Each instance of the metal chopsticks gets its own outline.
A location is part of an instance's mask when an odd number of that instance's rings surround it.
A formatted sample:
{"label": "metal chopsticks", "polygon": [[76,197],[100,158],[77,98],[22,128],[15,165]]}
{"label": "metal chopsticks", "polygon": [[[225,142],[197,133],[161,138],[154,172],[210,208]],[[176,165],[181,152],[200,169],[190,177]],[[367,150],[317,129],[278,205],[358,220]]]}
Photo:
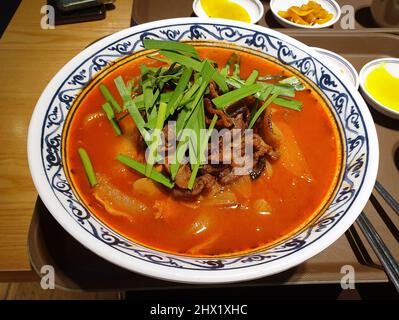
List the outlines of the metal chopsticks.
{"label": "metal chopsticks", "polygon": [[388,204],[395,212],[395,213],[399,215],[399,204],[393,197],[377,180],[375,184],[375,188],[377,191],[384,199]]}
{"label": "metal chopsticks", "polygon": [[357,219],[357,223],[360,228],[373,249],[384,268],[389,278],[394,285],[397,291],[399,292],[399,266],[395,259],[389,250],[386,246],[373,226],[364,213],[362,212]]}

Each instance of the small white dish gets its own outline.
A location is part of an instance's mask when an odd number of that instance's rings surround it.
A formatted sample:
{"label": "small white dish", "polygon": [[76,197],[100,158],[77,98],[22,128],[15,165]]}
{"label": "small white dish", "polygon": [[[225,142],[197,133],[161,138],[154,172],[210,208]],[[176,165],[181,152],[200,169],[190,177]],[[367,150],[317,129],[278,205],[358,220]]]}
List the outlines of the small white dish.
{"label": "small white dish", "polygon": [[280,11],[284,11],[288,10],[291,6],[301,6],[308,3],[310,0],[283,0],[285,1],[277,0],[270,0],[270,8],[276,20],[284,26],[289,28],[292,27],[308,29],[316,29],[325,28],[334,25],[339,19],[341,15],[341,10],[339,5],[336,1],[332,0],[312,0],[318,3],[326,10],[334,15],[332,19],[323,24],[317,24],[309,26],[305,25],[298,24],[285,19],[281,17],[278,13]]}
{"label": "small white dish", "polygon": [[322,48],[314,47],[313,47],[317,52],[321,54],[334,65],[336,66],[338,72],[349,81],[353,84],[356,89],[360,88],[359,87],[359,77],[357,72],[353,65],[350,62],[340,55],[336,53]]}
{"label": "small white dish", "polygon": [[384,105],[378,101],[366,90],[365,85],[366,80],[370,72],[375,68],[382,63],[385,63],[388,71],[395,76],[399,78],[399,58],[382,58],[380,59],[373,60],[368,63],[364,65],[359,74],[359,77],[361,92],[367,103],[372,107],[378,111],[386,115],[395,119],[399,119],[399,112],[395,110]]}
{"label": "small white dish", "polygon": [[[259,0],[230,0],[230,1],[238,4],[246,10],[250,17],[250,23],[256,24],[263,16],[264,14],[264,8],[262,4]],[[194,0],[193,3],[193,10],[195,14],[199,17],[208,18],[218,18],[216,17],[211,17],[207,15],[202,6],[200,0]]]}

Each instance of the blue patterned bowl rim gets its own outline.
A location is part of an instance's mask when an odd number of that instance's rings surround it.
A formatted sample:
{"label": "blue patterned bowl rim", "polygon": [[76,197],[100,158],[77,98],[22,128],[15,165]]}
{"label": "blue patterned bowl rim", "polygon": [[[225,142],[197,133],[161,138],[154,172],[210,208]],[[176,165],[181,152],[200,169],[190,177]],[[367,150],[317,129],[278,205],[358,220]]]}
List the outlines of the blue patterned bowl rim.
{"label": "blue patterned bowl rim", "polygon": [[[340,79],[329,62],[311,48],[288,36],[264,27],[222,19],[196,18],[179,18],[153,22],[126,29],[111,35],[95,43],[78,54],[60,70],[48,84],[38,101],[31,119],[28,135],[28,159],[32,178],[42,200],[55,219],[77,240],[96,254],[117,265],[132,271],[156,278],[185,283],[226,283],[254,279],[274,274],[298,265],[328,247],[346,231],[364,208],[373,188],[377,173],[379,153],[375,127],[367,107],[360,95],[346,79]],[[302,232],[279,244],[266,250],[233,257],[197,258],[169,254],[139,245],[120,235],[97,219],[74,195],[64,173],[61,158],[61,139],[64,121],[69,109],[82,87],[98,72],[115,60],[142,49],[142,41],[145,37],[175,40],[211,40],[222,41],[257,50],[275,57],[282,63],[296,69],[317,85],[332,106],[331,110],[343,131],[346,148],[344,174],[337,193],[327,210],[313,223]]]}

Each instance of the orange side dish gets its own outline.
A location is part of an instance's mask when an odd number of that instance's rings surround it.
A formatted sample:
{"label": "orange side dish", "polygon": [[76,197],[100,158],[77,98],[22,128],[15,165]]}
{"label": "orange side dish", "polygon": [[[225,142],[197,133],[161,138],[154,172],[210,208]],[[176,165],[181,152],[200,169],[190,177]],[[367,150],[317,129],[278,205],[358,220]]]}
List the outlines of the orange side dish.
{"label": "orange side dish", "polygon": [[[258,179],[252,181],[246,176],[219,190],[200,196],[195,202],[174,198],[168,189],[148,179],[114,159],[120,152],[142,162],[144,156],[139,149],[139,133],[131,117],[126,117],[118,123],[125,135],[116,136],[100,106],[105,102],[96,83],[83,90],[81,97],[71,111],[64,134],[65,147],[64,158],[69,179],[79,197],[101,221],[128,238],[149,247],[173,253],[201,256],[234,254],[267,246],[289,236],[311,221],[328,203],[333,193],[340,174],[342,155],[339,131],[321,96],[307,84],[305,90],[297,92],[296,99],[303,103],[303,110],[299,112],[273,104],[269,106],[273,115],[273,121],[279,129],[283,137],[280,150],[280,158],[267,164],[267,168]],[[113,83],[114,78],[121,75],[125,81],[140,75],[140,64],[156,67],[163,63],[139,56],[113,69],[101,79],[121,105],[121,100]],[[255,68],[262,74],[293,76],[292,72],[269,60],[246,52],[239,52],[241,59],[240,76],[245,79]],[[228,48],[203,46],[196,46],[201,58],[208,58],[223,67],[233,50]],[[80,146],[88,151],[98,182],[94,189],[90,187],[78,154]],[[327,17],[315,11],[315,17]]]}
{"label": "orange side dish", "polygon": [[308,3],[301,6],[292,6],[285,11],[279,11],[278,14],[283,18],[292,22],[303,25],[307,25],[309,26],[319,24],[323,24],[329,21],[333,18],[333,14],[330,13],[321,6],[321,5],[314,1],[309,1]]}

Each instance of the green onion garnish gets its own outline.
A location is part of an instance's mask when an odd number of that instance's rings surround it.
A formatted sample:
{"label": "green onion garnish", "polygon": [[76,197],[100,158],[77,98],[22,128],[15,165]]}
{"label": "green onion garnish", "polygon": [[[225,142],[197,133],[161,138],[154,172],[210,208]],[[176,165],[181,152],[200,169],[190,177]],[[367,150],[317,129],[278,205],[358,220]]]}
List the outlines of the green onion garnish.
{"label": "green onion garnish", "polygon": [[269,105],[276,99],[279,94],[279,92],[275,92],[272,96],[268,98],[264,104],[258,109],[252,118],[249,125],[249,129],[251,129],[254,125],[260,116],[266,108]]}
{"label": "green onion garnish", "polygon": [[291,76],[293,77],[286,78],[280,81],[279,80],[279,84],[284,84],[289,85],[294,87],[296,91],[301,91],[305,89],[305,87],[301,81],[295,76]]}
{"label": "green onion garnish", "polygon": [[205,151],[208,146],[208,142],[218,118],[217,115],[214,115],[207,131],[204,141],[201,141],[200,147],[200,151],[197,158],[197,161],[194,166],[188,184],[188,189],[192,189],[201,163],[201,159],[202,155]]}
{"label": "green onion garnish", "polygon": [[80,147],[78,150],[79,155],[81,159],[84,169],[90,184],[93,188],[97,183],[97,181],[96,176],[94,171],[89,157],[88,154],[84,148]]}
{"label": "green onion garnish", "polygon": [[273,101],[274,104],[288,108],[298,111],[302,110],[302,102],[294,100],[290,100],[279,97]]}
{"label": "green onion garnish", "polygon": [[114,82],[122,99],[125,105],[128,101],[132,100],[131,99],[131,95],[126,86],[122,77],[123,76],[118,76],[118,77],[114,79]]}
{"label": "green onion garnish", "polygon": [[161,50],[159,53],[163,56],[169,59],[173,62],[175,62],[186,67],[191,68],[197,71],[200,71],[202,67],[202,63],[201,62],[186,56],[182,55],[178,53],[164,50]]}
{"label": "green onion garnish", "polygon": [[[135,170],[144,175],[145,173],[146,165],[143,164],[127,156],[123,155],[119,155],[115,158],[122,163]],[[174,183],[172,182],[165,176],[161,173],[154,170],[152,170],[150,174],[149,178],[171,189],[174,187]]]}
{"label": "green onion garnish", "polygon": [[199,57],[198,53],[194,47],[186,43],[179,42],[175,41],[168,41],[160,40],[148,39],[144,39],[143,42],[145,48],[148,49],[154,49],[163,50],[176,51],[184,53],[187,53],[193,56],[198,59],[199,59]]}
{"label": "green onion garnish", "polygon": [[[190,104],[191,108],[188,110],[186,108],[181,111],[178,117],[176,124],[176,131],[177,137],[179,137],[183,128],[192,129],[192,121],[196,120],[193,114],[200,102],[212,76],[215,72],[215,70],[207,60],[203,61],[203,66],[201,70],[201,77],[199,89],[196,91],[194,101]],[[170,166],[170,169],[173,180],[177,173],[179,166],[179,162],[176,158]],[[175,156],[177,156],[179,151],[187,145],[188,141],[179,141],[176,150]]]}
{"label": "green onion garnish", "polygon": [[122,133],[120,128],[116,120],[115,119],[115,115],[113,110],[111,106],[107,101],[106,103],[102,105],[102,107],[106,114],[108,119],[110,122],[116,134],[117,135],[121,135]]}
{"label": "green onion garnish", "polygon": [[111,106],[108,102],[107,102],[103,104],[102,107],[105,112],[107,116],[108,120],[111,120],[115,118],[115,115],[113,110]]}
{"label": "green onion garnish", "polygon": [[192,68],[185,68],[181,77],[174,91],[172,96],[169,101],[167,107],[167,114],[173,114],[175,111],[179,103],[183,97],[184,90],[185,90],[188,84],[192,74]]}
{"label": "green onion garnish", "polygon": [[153,137],[151,137],[153,141],[150,143],[149,147],[149,151],[146,168],[145,169],[145,174],[148,178],[150,176],[154,162],[154,160],[156,157],[158,147],[160,143],[160,139],[159,132],[162,130],[166,116],[166,112],[167,106],[165,103],[161,103],[159,107],[156,125],[154,133],[155,133]]}
{"label": "green onion garnish", "polygon": [[179,104],[183,105],[187,104],[190,100],[192,100],[194,95],[199,88],[201,84],[201,79],[199,78],[197,78],[192,85],[183,96],[180,103]]}
{"label": "green onion garnish", "polygon": [[256,80],[259,74],[259,71],[257,70],[253,70],[246,80],[245,85],[249,85],[253,84]]}
{"label": "green onion garnish", "polygon": [[149,139],[148,138],[148,133],[146,129],[144,128],[145,124],[144,120],[141,115],[138,109],[134,103],[132,102],[127,105],[127,107],[126,107],[133,119],[135,123],[137,128],[144,139],[145,140]]}
{"label": "green onion garnish", "polygon": [[268,75],[264,76],[260,76],[258,79],[259,80],[265,81],[270,80],[279,80],[287,78],[286,76],[280,75]]}
{"label": "green onion garnish", "polygon": [[224,109],[235,102],[239,101],[243,98],[254,94],[262,89],[262,86],[259,84],[253,84],[251,85],[242,87],[229,92],[216,98],[212,99],[212,101],[218,109]]}
{"label": "green onion garnish", "polygon": [[103,84],[100,84],[99,87],[100,90],[106,100],[112,105],[116,112],[121,112],[122,110],[120,106],[109,91],[107,87]]}
{"label": "green onion garnish", "polygon": [[[161,50],[160,54],[172,60],[172,61],[193,69],[194,70],[198,72],[200,72],[202,68],[202,62],[196,60],[174,52],[167,51]],[[219,72],[215,72],[213,76],[213,80],[216,82],[223,92],[227,92],[229,90],[228,89],[225,78]]]}
{"label": "green onion garnish", "polygon": [[157,56],[149,55],[146,56],[146,57],[154,60],[157,61],[167,64],[171,63],[170,62],[170,60],[161,58]]}
{"label": "green onion garnish", "polygon": [[124,107],[128,110],[134,121],[137,127],[137,128],[143,137],[146,142],[148,138],[148,133],[146,129],[144,128],[145,124],[144,120],[141,115],[137,107],[133,101],[133,100],[128,92],[125,84],[121,76],[115,78],[114,81],[116,85],[124,103]]}
{"label": "green onion garnish", "polygon": [[145,108],[148,117],[150,106],[153,98],[153,91],[152,82],[150,77],[148,73],[145,72],[145,68],[142,67],[146,65],[141,65],[141,79],[143,94],[143,100]]}

